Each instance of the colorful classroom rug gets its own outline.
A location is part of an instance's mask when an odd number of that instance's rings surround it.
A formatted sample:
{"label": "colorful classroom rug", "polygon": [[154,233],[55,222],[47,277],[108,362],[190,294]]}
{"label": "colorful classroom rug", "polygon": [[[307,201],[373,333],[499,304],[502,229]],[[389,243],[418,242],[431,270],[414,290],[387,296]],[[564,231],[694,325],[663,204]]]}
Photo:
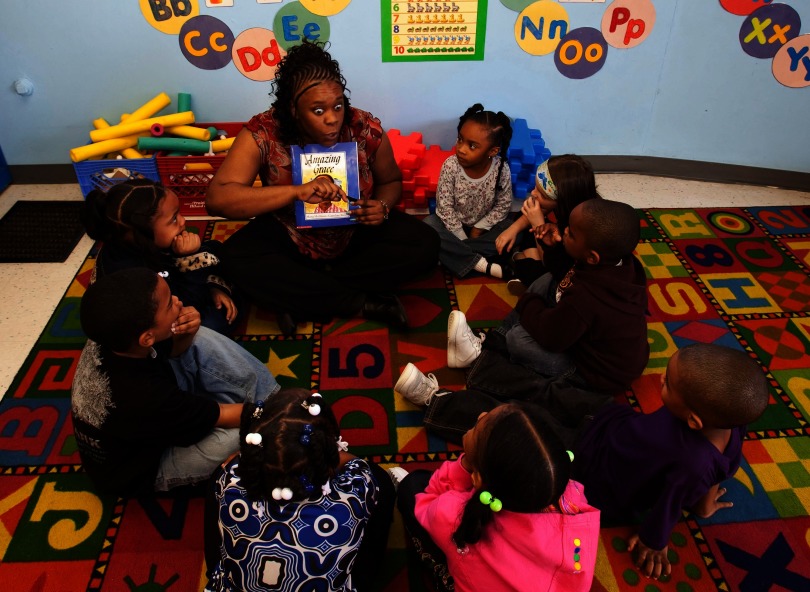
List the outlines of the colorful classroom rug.
{"label": "colorful classroom rug", "polygon": [[[637,252],[647,269],[650,299],[649,338],[652,348],[648,369],[627,394],[629,403],[649,413],[660,405],[659,377],[673,351],[695,341],[714,342],[748,351],[761,365],[771,387],[771,400],[765,415],[749,429],[741,470],[726,486],[734,506],[705,521],[686,514],[671,536],[672,578],[664,583],[645,579],[633,568],[625,543],[632,527],[602,529],[594,591],[810,590],[810,305],[810,208],[770,207],[741,209],[683,209],[639,211],[644,236]],[[76,312],[94,262],[91,254],[70,286],[0,406],[0,589],[45,592],[69,591],[194,592],[202,589],[202,498],[194,491],[128,501],[98,495],[82,471],[72,433],[69,410],[70,384],[84,340]],[[248,311],[236,339],[269,367],[283,385],[299,385],[319,390],[331,401],[353,452],[386,465],[401,464],[408,468],[433,467],[458,452],[421,429],[422,412],[391,392],[403,365],[414,361],[422,371],[435,373],[443,386],[463,387],[464,373],[446,368],[446,320],[451,309],[461,308],[476,327],[494,326],[515,303],[503,282],[481,278],[458,281],[438,269],[430,277],[406,287],[402,295],[414,328],[405,334],[391,333],[383,326],[357,318],[340,320],[327,325],[301,325],[294,339],[281,336],[273,316],[257,310]],[[382,590],[393,592],[428,590],[418,570],[409,562],[400,521],[392,528]],[[195,222],[203,236],[225,240],[241,224],[235,221]]]}

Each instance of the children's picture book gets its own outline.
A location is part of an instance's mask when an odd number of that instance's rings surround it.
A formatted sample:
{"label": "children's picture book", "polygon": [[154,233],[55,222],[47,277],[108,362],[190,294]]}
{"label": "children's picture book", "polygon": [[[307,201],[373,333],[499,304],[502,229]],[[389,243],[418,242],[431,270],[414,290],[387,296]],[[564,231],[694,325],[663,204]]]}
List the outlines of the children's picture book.
{"label": "children's picture book", "polygon": [[[291,146],[293,183],[298,185],[306,183],[322,175],[330,177],[333,182],[341,187],[347,196],[355,200],[360,197],[357,142],[342,142],[329,147],[313,144],[302,147],[295,145]],[[349,200],[329,201],[313,204],[299,200],[295,202],[296,212],[296,224],[298,228],[312,228],[353,224],[355,220],[349,213],[355,206]]]}

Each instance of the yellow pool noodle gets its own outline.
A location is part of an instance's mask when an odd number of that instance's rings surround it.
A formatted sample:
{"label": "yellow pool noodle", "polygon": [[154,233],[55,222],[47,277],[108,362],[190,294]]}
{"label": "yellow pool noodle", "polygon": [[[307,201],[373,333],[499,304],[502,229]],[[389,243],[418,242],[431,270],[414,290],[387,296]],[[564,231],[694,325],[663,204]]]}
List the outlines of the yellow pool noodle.
{"label": "yellow pool noodle", "polygon": [[212,164],[206,163],[188,163],[183,165],[183,170],[192,171],[209,171],[213,170]]}
{"label": "yellow pool noodle", "polygon": [[[121,151],[122,157],[129,159],[138,159],[143,158],[146,156],[134,148],[126,148]],[[94,119],[93,124],[96,129],[106,129],[112,126],[103,118],[99,118],[95,120]]]}
{"label": "yellow pool noodle", "polygon": [[235,136],[231,138],[228,138],[211,142],[211,148],[214,153],[221,152],[228,150],[231,146],[235,140]]}
{"label": "yellow pool noodle", "polygon": [[194,116],[193,112],[189,111],[180,113],[167,115],[136,121],[119,124],[105,129],[97,129],[90,132],[90,137],[93,142],[96,142],[149,131],[153,124],[159,123],[167,127],[179,126],[194,123]]}
{"label": "yellow pool noodle", "polygon": [[176,136],[204,141],[208,141],[212,138],[209,129],[195,127],[191,126],[184,125],[165,128],[165,132]]}
{"label": "yellow pool noodle", "polygon": [[139,136],[134,135],[123,137],[115,138],[77,147],[70,150],[70,157],[73,162],[79,162],[90,158],[103,156],[110,153],[123,150],[137,145]]}
{"label": "yellow pool noodle", "polygon": [[143,120],[151,117],[164,108],[171,104],[171,98],[165,93],[160,93],[132,113],[128,114],[123,114],[121,117],[121,122],[126,121],[131,122]]}

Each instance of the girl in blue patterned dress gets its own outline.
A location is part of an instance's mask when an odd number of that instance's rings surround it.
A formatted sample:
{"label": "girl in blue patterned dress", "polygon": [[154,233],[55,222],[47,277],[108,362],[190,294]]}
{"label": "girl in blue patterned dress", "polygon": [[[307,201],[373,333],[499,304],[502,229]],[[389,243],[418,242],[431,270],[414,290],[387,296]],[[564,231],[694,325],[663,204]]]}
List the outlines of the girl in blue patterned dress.
{"label": "girl in blue patterned dress", "polygon": [[395,492],[391,479],[379,466],[349,454],[333,412],[321,395],[296,388],[282,390],[260,404],[244,406],[240,431],[241,454],[225,466],[214,486],[219,528],[219,563],[213,569],[208,588],[217,592],[266,590],[293,591],[360,591],[370,589],[375,572],[382,563],[392,516]]}

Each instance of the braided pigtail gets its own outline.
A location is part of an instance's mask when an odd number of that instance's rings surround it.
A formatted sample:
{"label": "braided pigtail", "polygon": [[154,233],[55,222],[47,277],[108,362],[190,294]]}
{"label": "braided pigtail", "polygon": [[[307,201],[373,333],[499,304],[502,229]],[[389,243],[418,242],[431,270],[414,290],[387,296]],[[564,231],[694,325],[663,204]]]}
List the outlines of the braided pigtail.
{"label": "braided pigtail", "polygon": [[237,472],[249,499],[274,499],[278,501],[302,500],[322,493],[335,473],[340,460],[337,444],[339,430],[334,414],[321,395],[295,388],[282,390],[256,405],[244,405],[240,426],[241,456]]}
{"label": "braided pigtail", "polygon": [[494,135],[499,144],[500,150],[500,161],[496,181],[496,193],[504,188],[501,184],[501,174],[505,163],[507,159],[508,151],[513,133],[510,118],[500,111],[495,116],[495,127],[492,128]]}
{"label": "braided pigtail", "polygon": [[459,525],[451,537],[460,550],[479,541],[485,535],[487,526],[501,509],[523,513],[536,513],[557,502],[564,491],[570,477],[571,461],[563,445],[532,406],[518,403],[510,403],[498,407],[489,413],[493,415],[477,434],[475,458],[469,459],[480,480],[480,485],[465,505]]}

